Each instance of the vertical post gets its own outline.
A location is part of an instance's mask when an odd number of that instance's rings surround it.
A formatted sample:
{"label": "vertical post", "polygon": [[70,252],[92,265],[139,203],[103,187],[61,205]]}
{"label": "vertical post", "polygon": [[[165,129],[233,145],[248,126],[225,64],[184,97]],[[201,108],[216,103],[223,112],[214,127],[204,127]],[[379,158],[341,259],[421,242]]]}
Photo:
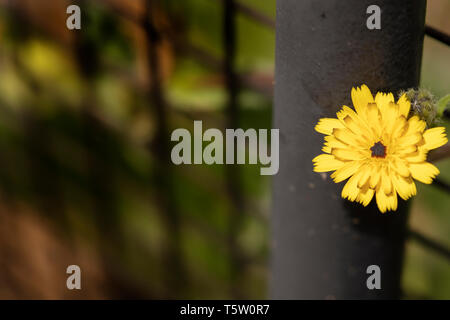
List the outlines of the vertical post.
{"label": "vertical post", "polygon": [[160,202],[161,210],[164,215],[167,234],[167,247],[165,261],[167,266],[166,279],[169,298],[178,298],[182,296],[186,278],[182,262],[181,233],[181,219],[174,189],[174,175],[170,157],[169,132],[168,104],[162,82],[162,72],[160,64],[160,56],[159,49],[162,39],[156,25],[155,20],[159,3],[158,0],[147,0],[145,3],[146,7],[145,18],[143,25],[147,40],[148,60],[150,80],[149,100],[155,111],[156,122],[157,126],[154,140],[155,148],[155,155],[158,162],[158,168],[155,178],[158,190],[158,197]]}
{"label": "vertical post", "polygon": [[[280,171],[274,180],[273,203],[273,240],[271,296],[277,299],[383,299],[398,298],[400,294],[400,280],[404,247],[407,206],[401,199],[398,211],[384,214],[379,213],[373,203],[367,208],[341,199],[340,194],[343,184],[335,184],[330,178],[313,172],[311,159],[321,153],[322,136],[314,132],[314,126],[320,117],[334,117],[337,110],[344,104],[351,105],[350,92],[352,87],[366,83],[373,92],[386,90],[396,92],[401,89],[418,86],[423,41],[426,0],[377,1],[367,0],[277,0],[276,43],[276,73],[274,127],[280,128]],[[381,7],[381,30],[370,30],[366,27],[367,9],[372,3]],[[366,285],[368,265],[379,265],[381,272],[381,290],[369,290]]]}
{"label": "vertical post", "polygon": [[114,299],[136,297],[137,292],[133,285],[126,283],[118,275],[117,266],[111,262],[111,257],[123,250],[123,235],[120,226],[120,213],[116,201],[117,189],[115,170],[106,159],[113,155],[113,151],[104,140],[108,135],[108,131],[94,115],[94,111],[97,105],[96,96],[93,86],[96,76],[100,72],[99,63],[99,53],[93,39],[89,37],[87,31],[92,24],[91,15],[87,12],[91,9],[87,0],[81,0],[77,3],[82,8],[83,22],[88,27],[74,33],[73,51],[76,65],[85,84],[84,92],[80,107],[80,118],[82,129],[82,139],[85,151],[86,181],[92,212],[92,220],[96,226],[98,238],[97,242],[98,252],[101,262],[102,271],[108,280],[107,291]]}
{"label": "vertical post", "polygon": [[[242,273],[243,263],[242,255],[238,247],[237,239],[242,223],[242,215],[244,211],[244,204],[242,190],[239,179],[240,177],[238,165],[226,165],[227,192],[230,198],[230,211],[227,238],[228,245],[230,252],[230,291],[232,298],[242,298],[241,282],[239,277]],[[224,58],[223,71],[225,79],[225,85],[227,92],[227,105],[226,109],[227,115],[227,128],[235,128],[239,127],[238,100],[239,81],[235,71],[236,41],[236,25],[235,21],[236,7],[234,0],[223,0],[223,40]],[[233,154],[236,154],[236,146]]]}

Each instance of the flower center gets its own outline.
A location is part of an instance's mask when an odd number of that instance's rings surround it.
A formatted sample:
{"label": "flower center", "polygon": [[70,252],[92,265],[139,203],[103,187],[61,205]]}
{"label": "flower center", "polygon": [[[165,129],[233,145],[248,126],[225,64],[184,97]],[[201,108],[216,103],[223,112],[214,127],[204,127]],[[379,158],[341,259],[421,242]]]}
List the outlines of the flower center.
{"label": "flower center", "polygon": [[373,157],[380,158],[385,158],[386,156],[386,147],[379,141],[380,142],[376,142],[370,149],[372,152],[371,156]]}

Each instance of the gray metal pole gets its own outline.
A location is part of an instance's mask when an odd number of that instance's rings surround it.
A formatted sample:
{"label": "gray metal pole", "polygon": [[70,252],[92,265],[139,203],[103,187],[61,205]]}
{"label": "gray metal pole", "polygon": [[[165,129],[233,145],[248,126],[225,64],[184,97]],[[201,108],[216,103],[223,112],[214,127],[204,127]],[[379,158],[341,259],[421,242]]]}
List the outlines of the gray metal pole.
{"label": "gray metal pole", "polygon": [[[277,0],[276,43],[276,71],[274,127],[280,129],[280,170],[273,183],[272,274],[270,285],[271,297],[277,299],[387,299],[400,297],[400,280],[403,256],[407,213],[407,205],[400,199],[399,210],[381,215],[373,203],[367,208],[341,199],[340,194],[343,184],[337,184],[312,170],[312,158],[321,153],[323,136],[314,132],[314,126],[320,117],[334,117],[336,112],[343,104],[351,105],[350,92],[352,87],[366,83],[373,92],[386,90],[396,92],[400,89],[418,86],[423,42],[426,0]],[[381,30],[370,30],[366,27],[367,7],[374,3],[381,8]],[[369,290],[366,285],[368,265],[374,265],[381,267],[381,290]]]}

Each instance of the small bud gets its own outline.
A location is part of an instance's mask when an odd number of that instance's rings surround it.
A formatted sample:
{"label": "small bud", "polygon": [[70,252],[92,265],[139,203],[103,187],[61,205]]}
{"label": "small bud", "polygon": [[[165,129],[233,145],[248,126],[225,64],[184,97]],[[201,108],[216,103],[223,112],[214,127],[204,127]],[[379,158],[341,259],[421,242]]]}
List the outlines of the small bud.
{"label": "small bud", "polygon": [[428,128],[434,127],[439,124],[440,120],[437,115],[437,103],[436,99],[431,92],[426,89],[421,88],[417,89],[409,89],[405,91],[400,92],[399,96],[405,94],[411,103],[411,108],[408,117],[417,116],[426,122]]}

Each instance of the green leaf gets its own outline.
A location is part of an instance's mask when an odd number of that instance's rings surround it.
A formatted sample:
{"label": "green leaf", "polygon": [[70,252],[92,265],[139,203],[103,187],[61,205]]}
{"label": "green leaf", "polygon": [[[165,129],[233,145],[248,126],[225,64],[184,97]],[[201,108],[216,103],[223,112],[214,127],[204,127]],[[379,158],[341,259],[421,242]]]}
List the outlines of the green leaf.
{"label": "green leaf", "polygon": [[442,117],[444,112],[447,107],[447,106],[450,102],[450,94],[447,94],[447,95],[443,97],[439,100],[437,104],[437,108],[438,116]]}

